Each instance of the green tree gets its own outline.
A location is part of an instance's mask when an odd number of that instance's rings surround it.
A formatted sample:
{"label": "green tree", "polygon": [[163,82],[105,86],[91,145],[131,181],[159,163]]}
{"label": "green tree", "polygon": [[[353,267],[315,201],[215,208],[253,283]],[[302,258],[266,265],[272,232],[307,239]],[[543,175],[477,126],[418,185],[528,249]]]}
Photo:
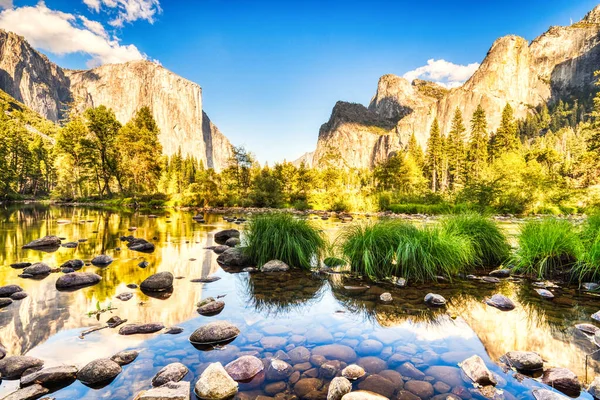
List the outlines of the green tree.
{"label": "green tree", "polygon": [[502,115],[501,123],[495,135],[491,138],[490,143],[489,155],[492,160],[506,153],[518,150],[520,144],[517,132],[517,124],[515,123],[513,111],[512,107],[507,103],[503,110]]}
{"label": "green tree", "polygon": [[488,154],[487,148],[488,144],[487,121],[485,112],[480,103],[473,115],[471,121],[471,133],[467,153],[467,180],[476,180],[480,178],[484,169],[487,164]]}
{"label": "green tree", "polygon": [[435,192],[439,191],[443,172],[443,143],[437,118],[433,122],[430,131],[430,135],[427,143],[426,160],[426,167],[431,184],[431,190]]}
{"label": "green tree", "polygon": [[413,161],[422,169],[424,165],[424,155],[422,147],[418,143],[415,135],[413,131],[409,140],[407,147],[408,154],[412,157]]}
{"label": "green tree", "polygon": [[448,172],[448,179],[450,188],[453,190],[463,185],[465,180],[466,166],[465,127],[463,123],[463,118],[460,109],[457,107],[455,111],[447,141]]}

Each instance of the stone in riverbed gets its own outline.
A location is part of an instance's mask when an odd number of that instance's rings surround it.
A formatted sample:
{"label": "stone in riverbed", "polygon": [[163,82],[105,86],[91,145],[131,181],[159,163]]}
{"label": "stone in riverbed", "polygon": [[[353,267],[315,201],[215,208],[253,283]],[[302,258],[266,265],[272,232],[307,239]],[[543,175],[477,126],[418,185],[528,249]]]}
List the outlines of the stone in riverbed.
{"label": "stone in riverbed", "polygon": [[22,292],[23,290],[20,286],[16,285],[8,285],[0,287],[0,298],[6,297],[10,297],[13,294],[18,292]]}
{"label": "stone in riverbed", "polygon": [[446,303],[446,299],[442,296],[438,294],[430,293],[429,293],[425,296],[424,300],[425,304],[430,305],[428,306],[439,307],[444,306]]}
{"label": "stone in riverbed", "polygon": [[531,392],[536,400],[568,400],[569,398],[549,389],[535,389]]}
{"label": "stone in riverbed", "polygon": [[349,380],[356,380],[362,378],[366,373],[364,369],[358,365],[355,364],[351,364],[344,368],[341,373],[343,377]]}
{"label": "stone in riverbed", "polygon": [[423,399],[427,399],[431,398],[434,394],[434,389],[430,382],[416,380],[412,380],[405,383],[404,389]]}
{"label": "stone in riverbed", "polygon": [[0,298],[0,308],[3,308],[8,306],[12,304],[13,302],[14,301],[10,298]]}
{"label": "stone in riverbed", "polygon": [[515,304],[510,299],[503,295],[499,294],[494,294],[491,298],[487,298],[485,302],[489,305],[493,307],[497,308],[503,311],[509,311],[515,309]]}
{"label": "stone in riverbed", "polygon": [[517,371],[522,372],[532,372],[540,370],[543,368],[543,361],[540,355],[534,352],[526,351],[511,351],[500,357],[500,361],[511,367],[514,367]]}
{"label": "stone in riverbed", "polygon": [[221,254],[225,252],[226,250],[230,249],[230,247],[226,245],[219,245],[212,248],[212,250],[217,254]]}
{"label": "stone in riverbed", "polygon": [[397,371],[404,376],[413,379],[422,380],[425,376],[425,374],[414,366],[413,364],[409,362],[405,362],[397,368]]}
{"label": "stone in riverbed", "polygon": [[165,328],[162,323],[147,323],[145,324],[130,324],[123,326],[119,329],[119,334],[122,335],[145,334],[149,334],[157,332]]}
{"label": "stone in riverbed", "polygon": [[268,363],[266,370],[266,379],[269,381],[278,381],[287,379],[292,374],[293,370],[292,366],[286,362],[278,359],[271,359]]}
{"label": "stone in riverbed", "polygon": [[279,260],[271,260],[266,263],[262,266],[260,270],[263,272],[284,272],[288,271],[290,267],[285,263]]}
{"label": "stone in riverbed", "polygon": [[306,347],[302,346],[298,346],[289,351],[287,354],[292,364],[305,363],[311,359],[311,352]]}
{"label": "stone in riverbed", "polygon": [[122,301],[126,301],[130,300],[133,296],[133,293],[128,292],[122,293],[121,293],[114,297]]}
{"label": "stone in riverbed", "polygon": [[221,279],[221,277],[217,276],[207,276],[207,277],[192,279],[191,278],[190,282],[197,283],[210,283],[215,282]]}
{"label": "stone in riverbed", "polygon": [[247,355],[238,358],[225,366],[225,369],[231,378],[237,381],[243,381],[250,380],[264,369],[264,366],[261,360],[253,356]]}
{"label": "stone in riverbed", "polygon": [[582,288],[587,291],[597,291],[599,288],[600,290],[600,284],[595,283],[591,283],[587,282],[582,284]]}
{"label": "stone in riverbed", "polygon": [[91,260],[91,264],[95,266],[98,266],[103,267],[108,265],[112,263],[113,262],[113,258],[111,256],[107,255],[98,255]]}
{"label": "stone in riverbed", "polygon": [[77,375],[78,369],[74,366],[56,366],[58,367],[45,368],[41,370],[21,377],[20,384],[21,387],[27,387],[35,384],[39,384],[45,387],[54,387],[68,384],[75,380]]}
{"label": "stone in riverbed", "polygon": [[182,380],[189,371],[187,367],[181,363],[177,362],[167,365],[158,372],[152,379],[152,387],[159,387],[169,382],[178,382]]}
{"label": "stone in riverbed", "polygon": [[209,400],[224,400],[236,394],[238,390],[238,383],[229,376],[223,367],[221,363],[212,363],[207,367],[198,380],[195,386],[195,393],[200,399]]}
{"label": "stone in riverbed", "polygon": [[[432,366],[424,371],[424,375],[430,376],[434,377],[437,381],[441,381],[453,387],[463,385],[463,378],[462,380],[460,369],[455,367],[445,366]],[[399,370],[402,375],[405,376],[403,372]]]}
{"label": "stone in riverbed", "polygon": [[356,352],[350,347],[345,345],[337,344],[331,344],[315,347],[312,351],[312,355],[319,355],[323,356],[329,360],[339,360],[348,363],[354,362],[357,358]]}
{"label": "stone in riverbed", "polygon": [[344,395],[351,392],[352,388],[351,382],[347,379],[343,377],[336,377],[330,382],[327,395],[327,400],[341,400]]}
{"label": "stone in riverbed", "polygon": [[380,300],[385,303],[388,303],[393,301],[393,297],[392,297],[391,293],[387,292],[380,294]]}
{"label": "stone in riverbed", "polygon": [[240,331],[236,326],[226,321],[215,321],[202,326],[193,332],[189,339],[194,344],[211,344],[224,342],[235,339],[239,335]]}
{"label": "stone in riverbed", "polygon": [[59,247],[61,243],[61,239],[56,236],[46,236],[39,239],[34,240],[23,246],[23,249],[31,249],[50,248]]}
{"label": "stone in riverbed", "polygon": [[225,244],[228,239],[233,238],[238,238],[240,237],[240,233],[238,230],[234,229],[230,229],[226,230],[220,231],[214,234],[214,241],[220,244]]}
{"label": "stone in riverbed", "polygon": [[535,291],[542,297],[548,299],[552,299],[555,297],[553,293],[546,289],[544,289],[536,288]]}
{"label": "stone in riverbed", "polygon": [[135,360],[138,356],[139,352],[135,350],[125,350],[127,351],[122,351],[118,353],[117,353],[111,357],[111,360],[122,366],[129,364]]}
{"label": "stone in riverbed", "polygon": [[551,368],[543,372],[542,379],[543,383],[556,389],[572,397],[578,397],[581,390],[581,385],[576,374],[565,368]]}
{"label": "stone in riverbed", "polygon": [[74,260],[70,260],[64,263],[59,267],[64,268],[70,268],[74,270],[78,270],[82,268],[84,266],[84,262],[82,260],[78,259],[72,259]]}
{"label": "stone in riverbed", "polygon": [[55,285],[58,290],[78,289],[81,288],[94,285],[100,282],[102,278],[98,275],[94,273],[84,272],[74,272],[67,274],[63,275],[58,278]]}
{"label": "stone in riverbed", "polygon": [[2,398],[2,400],[33,400],[38,399],[45,394],[49,393],[49,389],[45,388],[39,384],[35,384],[24,388],[20,389],[7,395],[7,396]]}
{"label": "stone in riverbed", "polygon": [[209,316],[213,316],[218,314],[224,309],[225,305],[226,304],[222,301],[213,301],[202,305],[198,307],[197,311],[200,315]]}
{"label": "stone in riverbed", "polygon": [[596,376],[592,382],[587,389],[588,393],[594,397],[594,399],[600,399],[600,376]]}
{"label": "stone in riverbed", "polygon": [[583,324],[579,324],[575,325],[575,328],[582,332],[586,333],[587,334],[594,335],[600,328],[599,328],[594,325],[585,323]]}
{"label": "stone in riverbed", "polygon": [[227,241],[225,243],[226,246],[231,247],[235,247],[241,243],[240,239],[235,237],[234,237],[227,239]]}
{"label": "stone in riverbed", "polygon": [[358,390],[358,391],[351,392],[346,394],[342,397],[342,400],[387,400],[387,398],[383,396],[376,393],[371,392],[362,390]]}
{"label": "stone in riverbed", "polygon": [[66,248],[68,248],[73,249],[78,247],[78,242],[69,242],[61,244],[61,247]]}
{"label": "stone in riverbed", "polygon": [[322,385],[322,381],[317,378],[301,378],[294,386],[294,393],[301,399],[306,397],[309,393],[318,391]]}
{"label": "stone in riverbed", "polygon": [[381,352],[383,348],[383,344],[376,340],[371,339],[367,339],[362,341],[356,348],[356,353],[361,356],[377,355]]}
{"label": "stone in riverbed", "polygon": [[387,398],[392,398],[394,393],[397,389],[396,384],[381,375],[374,374],[369,376],[358,384],[358,389],[373,392],[381,395]]}
{"label": "stone in riverbed", "polygon": [[163,386],[144,391],[139,392],[136,396],[134,400],[189,400],[190,398],[189,391],[190,393],[190,382],[181,381],[179,382],[169,382]]}
{"label": "stone in riverbed", "polygon": [[41,369],[44,365],[44,361],[34,357],[28,356],[11,356],[0,360],[0,374],[2,378],[10,380],[15,379],[19,379],[25,371],[30,370],[32,371]]}
{"label": "stone in riverbed", "polygon": [[16,263],[10,264],[10,268],[11,267],[15,269],[22,269],[28,267],[32,265],[32,263],[28,262],[20,262]]}
{"label": "stone in riverbed", "polygon": [[77,379],[87,386],[94,387],[112,381],[116,376],[120,374],[122,370],[120,365],[109,359],[98,359],[89,363],[80,370],[77,374]]}
{"label": "stone in riverbed", "polygon": [[159,273],[152,275],[144,280],[140,285],[142,291],[156,292],[169,291],[173,286],[173,274],[169,272],[159,272]]}
{"label": "stone in riverbed", "polygon": [[237,247],[235,248],[229,248],[217,257],[217,262],[222,265],[232,267],[246,267],[251,265],[251,261],[249,257],[245,254],[242,248]]}
{"label": "stone in riverbed", "polygon": [[459,364],[460,367],[467,376],[474,382],[482,386],[493,385],[494,387],[497,383],[497,381],[487,367],[479,355],[474,355],[466,359]]}
{"label": "stone in riverbed", "polygon": [[591,315],[591,318],[599,322],[600,322],[600,311],[597,312]]}
{"label": "stone in riverbed", "polygon": [[167,327],[164,333],[173,335],[182,333],[185,330],[181,327],[176,326]]}
{"label": "stone in riverbed", "polygon": [[138,267],[143,268],[144,268],[148,267],[149,263],[150,262],[144,261],[140,261],[142,262],[138,263]]}
{"label": "stone in riverbed", "polygon": [[23,270],[23,274],[28,274],[34,276],[46,275],[50,273],[51,269],[47,264],[39,262],[40,263],[35,263],[28,267]]}
{"label": "stone in riverbed", "polygon": [[146,253],[150,253],[154,251],[155,249],[155,245],[142,238],[134,238],[130,240],[127,240],[127,247],[131,250]]}
{"label": "stone in riverbed", "polygon": [[10,299],[14,301],[21,300],[27,297],[29,295],[25,292],[15,292],[17,293],[13,293],[10,297]]}
{"label": "stone in riverbed", "polygon": [[511,270],[509,269],[496,269],[498,270],[494,270],[489,273],[489,276],[499,278],[506,278],[510,276],[511,272]]}

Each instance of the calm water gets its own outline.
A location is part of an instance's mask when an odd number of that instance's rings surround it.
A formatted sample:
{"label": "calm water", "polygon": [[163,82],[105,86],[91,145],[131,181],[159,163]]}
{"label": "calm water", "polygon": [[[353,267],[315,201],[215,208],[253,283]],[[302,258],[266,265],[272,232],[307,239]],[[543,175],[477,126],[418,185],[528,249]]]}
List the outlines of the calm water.
{"label": "calm water", "polygon": [[[277,350],[289,351],[294,346],[303,346],[314,352],[320,346],[333,344],[343,361],[360,363],[371,374],[400,377],[394,370],[403,371],[400,363],[409,362],[425,374],[425,380],[433,384],[439,381],[446,383],[464,398],[481,396],[461,378],[457,363],[474,354],[480,355],[491,370],[500,376],[499,386],[505,398],[532,398],[531,388],[544,386],[532,379],[517,380],[512,372],[504,373],[498,362],[499,357],[510,350],[528,350],[540,353],[548,366],[566,367],[577,373],[582,381],[589,382],[600,369],[593,356],[586,362],[586,355],[598,349],[588,338],[574,329],[576,323],[591,322],[590,315],[600,309],[600,297],[571,288],[556,289],[553,302],[540,299],[527,282],[506,280],[499,284],[488,284],[477,281],[456,282],[395,289],[388,285],[373,285],[364,293],[354,294],[343,287],[365,284],[344,275],[321,275],[301,272],[269,275],[225,272],[217,265],[215,253],[203,247],[214,245],[213,234],[224,228],[239,227],[224,221],[220,216],[208,215],[206,224],[194,223],[191,212],[170,211],[149,219],[144,213],[116,212],[85,208],[67,208],[23,205],[0,209],[0,239],[5,244],[0,253],[0,285],[19,284],[30,296],[0,310],[0,341],[11,355],[31,355],[45,360],[45,366],[66,364],[81,367],[94,359],[109,357],[123,349],[140,349],[142,354],[109,385],[100,389],[90,389],[77,381],[51,395],[57,399],[131,399],[139,390],[151,388],[150,380],[159,369],[172,362],[181,362],[191,370],[185,378],[193,384],[209,363],[219,361],[224,364],[243,354],[254,354],[261,358],[287,356]],[[116,260],[106,268],[84,267],[83,271],[94,271],[104,277],[100,284],[73,292],[57,292],[54,285],[60,273],[52,274],[42,280],[20,279],[9,264],[19,261],[44,261],[54,268],[75,257],[86,261],[103,252]],[[242,333],[236,340],[220,349],[201,351],[189,344],[188,336],[202,324],[219,319],[227,320],[238,326]],[[78,338],[81,332],[116,315],[131,322],[160,322],[167,326],[183,326],[184,332],[178,335],[164,334],[121,336],[114,329],[106,329]],[[176,278],[172,295],[167,299],[148,298],[137,289],[128,289],[126,284],[139,284],[147,277],[159,271],[171,271]],[[20,249],[23,244],[49,234],[64,237],[69,241],[88,239],[75,249],[62,248],[52,253]],[[274,396],[277,392],[294,393],[294,379],[278,385],[258,380],[240,386],[241,398],[253,399],[260,395]],[[130,252],[118,237],[131,234],[129,227],[138,227],[133,235],[153,241],[157,247],[153,254]],[[227,306],[219,315],[210,317],[198,316],[195,305],[202,298],[222,296]],[[515,311],[503,312],[483,304],[483,298],[501,292],[517,304]],[[433,290],[450,300],[445,310],[430,310],[423,305],[423,296]],[[322,376],[312,364],[299,362],[293,367],[304,377]],[[103,306],[110,304],[117,309],[101,315],[99,321],[86,315],[99,303]],[[315,220],[333,238],[341,226],[340,222]],[[0,387],[0,397],[15,390],[19,381],[4,381]],[[207,284],[193,283],[189,279],[218,275],[222,280]],[[385,290],[394,296],[393,304],[384,305],[377,300]],[[114,296],[129,291],[135,296],[125,303]],[[320,393],[325,395],[329,379],[319,379]],[[400,393],[402,382],[396,381],[393,398]],[[379,342],[374,347],[361,345],[366,340]],[[150,264],[146,269],[137,266],[143,259]],[[514,225],[505,225],[508,232],[514,232]],[[361,383],[357,388],[377,389]]]}

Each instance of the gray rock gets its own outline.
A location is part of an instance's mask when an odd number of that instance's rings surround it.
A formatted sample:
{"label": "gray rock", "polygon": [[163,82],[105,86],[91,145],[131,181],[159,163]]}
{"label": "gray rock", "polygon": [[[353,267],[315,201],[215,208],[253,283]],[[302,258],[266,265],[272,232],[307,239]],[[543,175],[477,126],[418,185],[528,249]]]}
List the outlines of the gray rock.
{"label": "gray rock", "polygon": [[360,366],[355,364],[351,364],[346,367],[342,370],[342,377],[353,381],[362,378],[366,373],[364,369]]}
{"label": "gray rock", "polygon": [[279,381],[287,379],[292,374],[293,370],[292,366],[286,362],[278,359],[271,359],[267,365],[266,374],[266,379],[269,381]]}
{"label": "gray rock", "polygon": [[392,297],[391,293],[387,292],[380,294],[380,300],[385,303],[388,303],[393,301],[393,297]]}
{"label": "gray rock", "polygon": [[135,400],[190,400],[190,382],[181,381],[179,382],[170,382],[160,387],[140,392],[136,395]]}
{"label": "gray rock", "polygon": [[428,306],[439,307],[444,306],[446,303],[446,299],[442,296],[438,294],[429,293],[425,296],[424,300],[425,304],[430,305]]}
{"label": "gray rock", "polygon": [[143,268],[144,268],[148,267],[149,263],[150,262],[144,261],[140,261],[142,262],[138,263],[138,267]]}
{"label": "gray rock", "polygon": [[509,311],[514,309],[515,305],[510,299],[503,295],[499,294],[495,294],[490,298],[486,298],[486,304],[490,305],[503,311]]}
{"label": "gray rock", "polygon": [[102,267],[106,266],[112,263],[113,262],[113,258],[111,256],[107,255],[103,254],[105,255],[99,255],[95,257],[91,260],[91,264],[95,266],[99,266]]}
{"label": "gray rock", "polygon": [[587,389],[588,393],[594,397],[594,399],[600,399],[600,376],[596,376],[592,382]]}
{"label": "gray rock", "polygon": [[482,386],[493,385],[494,387],[497,383],[497,381],[491,372],[487,367],[481,357],[477,355],[473,355],[459,364],[460,367],[467,376],[474,382]]}
{"label": "gray rock", "polygon": [[224,400],[229,398],[236,394],[238,390],[238,383],[229,376],[221,364],[222,363],[212,363],[207,367],[198,380],[195,386],[195,393],[200,399],[207,400]]}
{"label": "gray rock", "polygon": [[225,367],[226,372],[236,381],[243,381],[250,380],[264,369],[264,366],[261,360],[256,357],[248,355],[240,357],[233,361],[227,364]]}
{"label": "gray rock", "polygon": [[77,270],[81,269],[84,265],[84,263],[82,260],[78,259],[74,259],[66,262],[61,265],[61,268],[72,268],[73,270]]}
{"label": "gray rock", "polygon": [[10,267],[16,269],[22,269],[28,267],[32,265],[32,263],[28,262],[20,262],[16,263],[10,264]]}
{"label": "gray rock", "polygon": [[510,269],[496,269],[498,270],[491,271],[489,274],[490,276],[498,278],[505,278],[509,277],[511,273]]}
{"label": "gray rock", "polygon": [[312,350],[312,355],[319,355],[323,356],[329,360],[339,360],[348,363],[352,363],[357,359],[357,355],[355,351],[350,347],[345,345],[337,344],[330,344],[316,347]]}
{"label": "gray rock", "polygon": [[376,393],[371,392],[369,391],[359,390],[357,391],[352,392],[345,394],[342,398],[342,400],[387,400],[387,398],[383,396]]}
{"label": "gray rock", "polygon": [[23,270],[23,274],[28,274],[33,276],[46,275],[50,273],[51,269],[47,264],[39,262],[41,263],[35,263],[28,267]]}
{"label": "gray rock", "polygon": [[229,248],[217,257],[217,262],[222,265],[232,267],[246,267],[251,265],[251,261],[249,257],[245,255],[243,248],[235,247],[237,248]]}
{"label": "gray rock", "polygon": [[117,353],[111,357],[111,360],[122,366],[132,363],[138,356],[139,352],[135,350],[125,350],[127,351],[122,351],[118,353]]}
{"label": "gray rock", "polygon": [[84,272],[74,272],[67,274],[63,275],[58,278],[55,285],[58,290],[70,289],[74,289],[81,288],[89,286],[94,285],[100,282],[102,278],[98,275],[94,273]]}
{"label": "gray rock", "polygon": [[235,247],[241,243],[240,239],[236,237],[233,237],[226,240],[225,245],[229,247]]}
{"label": "gray rock", "polygon": [[535,389],[531,392],[536,400],[568,400],[569,398],[549,389]]}
{"label": "gray rock", "polygon": [[98,359],[89,363],[80,370],[77,374],[77,379],[88,386],[93,386],[112,381],[122,371],[121,366],[111,359]]}
{"label": "gray rock", "polygon": [[3,308],[8,306],[12,304],[13,302],[14,301],[10,298],[0,298],[0,308]]}
{"label": "gray rock", "polygon": [[224,309],[225,305],[226,304],[222,301],[214,301],[208,302],[198,307],[197,312],[201,315],[210,316],[215,315],[219,313]]}
{"label": "gray rock", "polygon": [[543,361],[540,355],[534,352],[524,351],[512,351],[507,353],[500,358],[500,361],[511,367],[514,367],[517,371],[522,372],[531,372],[543,369]]}
{"label": "gray rock", "polygon": [[13,293],[10,297],[10,299],[16,301],[21,300],[27,297],[29,295],[25,292],[15,292],[17,293]]}
{"label": "gray rock", "polygon": [[233,339],[239,335],[240,331],[236,326],[226,321],[215,321],[202,326],[193,332],[189,339],[193,344],[211,344],[229,341]]}
{"label": "gray rock", "polygon": [[220,244],[225,244],[229,238],[238,238],[240,237],[240,233],[238,230],[234,229],[230,229],[226,230],[220,231],[214,234],[214,241]]}
{"label": "gray rock", "polygon": [[172,273],[168,272],[159,272],[159,273],[152,275],[144,280],[140,285],[141,290],[145,291],[154,292],[159,292],[166,291],[170,290],[173,286],[173,282],[174,278]]}
{"label": "gray rock", "polygon": [[20,286],[16,285],[8,285],[0,287],[0,298],[5,297],[9,297],[13,294],[18,292],[22,292],[23,290]]}
{"label": "gray rock", "polygon": [[121,293],[114,297],[122,301],[126,301],[130,300],[133,296],[133,293],[128,292],[122,293]]}
{"label": "gray rock", "polygon": [[32,241],[27,244],[23,246],[23,249],[33,249],[48,248],[59,247],[61,243],[61,239],[56,236],[45,236],[45,237]]}
{"label": "gray rock", "polygon": [[45,387],[50,387],[68,383],[74,381],[76,378],[78,370],[76,366],[56,366],[58,367],[45,368],[41,370],[21,377],[20,384],[21,387],[27,387],[35,384],[39,384]]}
{"label": "gray rock", "polygon": [[589,283],[583,283],[581,286],[584,290],[589,291],[597,291],[600,287],[600,285],[596,283],[591,283],[587,282]]}
{"label": "gray rock", "polygon": [[576,374],[565,368],[551,368],[543,372],[542,379],[543,383],[556,389],[571,397],[578,397],[581,390],[581,385]]}
{"label": "gray rock", "polygon": [[189,371],[187,367],[181,363],[177,362],[167,365],[158,372],[152,379],[152,387],[159,387],[169,382],[178,382],[182,380]]}
{"label": "gray rock", "polygon": [[500,281],[500,279],[495,277],[489,276],[483,276],[485,277],[481,278],[482,281],[488,283],[499,283]]}
{"label": "gray rock", "polygon": [[173,335],[182,333],[185,330],[181,327],[176,326],[173,326],[166,328],[164,333]]}
{"label": "gray rock", "polygon": [[190,282],[199,283],[210,283],[215,282],[221,279],[221,277],[217,276],[207,276],[207,277],[192,279],[191,278]]}
{"label": "gray rock", "polygon": [[160,323],[148,323],[144,324],[130,324],[122,326],[119,330],[119,334],[122,335],[145,334],[149,334],[157,332],[164,329],[164,325]]}
{"label": "gray rock", "polygon": [[33,400],[38,399],[45,394],[49,393],[49,389],[46,388],[38,384],[33,384],[33,385],[23,388],[9,394],[5,397],[2,398],[2,400]]}
{"label": "gray rock", "polygon": [[147,240],[140,238],[135,238],[131,240],[128,240],[127,246],[130,250],[135,251],[146,253],[150,253],[154,251],[156,246],[152,243],[147,241]]}
{"label": "gray rock", "polygon": [[263,265],[260,271],[269,273],[270,272],[284,272],[288,271],[290,267],[286,264],[283,262],[279,260],[271,260]]}
{"label": "gray rock", "polygon": [[78,242],[69,242],[61,244],[61,247],[66,248],[71,248],[69,249],[77,248],[78,246]]}
{"label": "gray rock", "polygon": [[330,382],[327,395],[327,400],[341,400],[344,395],[351,392],[352,388],[351,382],[347,379],[343,377],[336,377]]}
{"label": "gray rock", "polygon": [[19,379],[25,371],[29,370],[33,371],[41,369],[45,362],[35,357],[27,356],[10,356],[0,360],[0,375],[5,379]]}
{"label": "gray rock", "polygon": [[535,291],[542,297],[548,299],[552,299],[555,297],[553,293],[546,289],[536,288]]}
{"label": "gray rock", "polygon": [[225,252],[226,250],[230,249],[230,247],[226,245],[219,245],[212,248],[212,250],[217,254],[221,254]]}
{"label": "gray rock", "polygon": [[593,335],[600,329],[594,325],[585,323],[583,324],[579,324],[575,325],[575,328],[582,332],[586,333],[587,334]]}

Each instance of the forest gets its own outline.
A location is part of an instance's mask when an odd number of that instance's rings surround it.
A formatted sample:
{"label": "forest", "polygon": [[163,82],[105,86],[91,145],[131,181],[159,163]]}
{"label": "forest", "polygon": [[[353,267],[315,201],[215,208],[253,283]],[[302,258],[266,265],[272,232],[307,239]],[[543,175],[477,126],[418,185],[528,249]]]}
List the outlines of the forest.
{"label": "forest", "polygon": [[495,132],[488,129],[485,111],[481,106],[470,116],[465,116],[457,109],[447,136],[441,133],[437,120],[431,125],[426,151],[421,148],[413,134],[402,152],[394,154],[373,169],[343,169],[329,164],[326,159],[318,161],[319,169],[285,162],[261,166],[246,148],[235,146],[227,167],[219,173],[206,167],[197,159],[180,155],[164,157],[158,137],[160,133],[149,108],[143,107],[125,126],[118,122],[113,111],[103,106],[88,109],[82,114],[73,113],[60,126],[48,122],[2,93],[0,120],[0,191],[3,199],[47,198],[65,201],[112,201],[116,203],[145,202],[154,205],[213,207],[223,206],[288,208],[351,211],[437,214],[468,210],[516,214],[571,214],[593,209],[600,205],[599,175],[600,139],[600,95],[591,92],[530,109],[526,119],[516,119],[509,103],[503,108],[501,125]]}

